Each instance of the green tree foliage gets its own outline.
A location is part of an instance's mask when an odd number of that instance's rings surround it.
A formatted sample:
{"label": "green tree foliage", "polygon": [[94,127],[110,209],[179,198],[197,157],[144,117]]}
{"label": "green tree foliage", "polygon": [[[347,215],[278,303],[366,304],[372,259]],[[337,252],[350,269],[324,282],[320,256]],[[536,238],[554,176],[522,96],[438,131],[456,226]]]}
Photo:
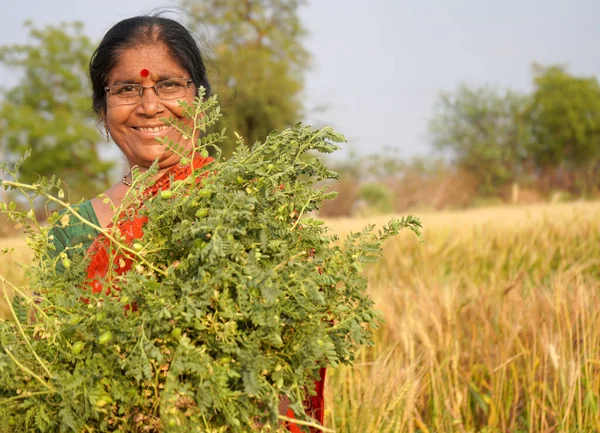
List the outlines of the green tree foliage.
{"label": "green tree foliage", "polygon": [[389,187],[382,183],[372,182],[362,186],[360,190],[360,197],[365,203],[367,205],[370,212],[389,213],[393,211],[393,193]]}
{"label": "green tree foliage", "polygon": [[[300,93],[303,89],[303,73],[307,70],[310,56],[301,43],[306,32],[300,21],[297,10],[305,2],[297,0],[182,0],[182,5],[203,23],[191,21],[190,26],[202,34],[208,29],[210,50],[205,53],[215,67],[210,75],[214,93],[218,94],[222,104],[224,116],[219,126],[238,133],[250,144],[263,139],[273,130],[291,126],[301,118],[303,106]],[[236,144],[233,136],[223,147],[224,153],[229,154]]]}
{"label": "green tree foliage", "polygon": [[502,93],[489,87],[473,88],[463,85],[454,92],[441,94],[438,100],[435,113],[430,123],[430,131],[437,150],[448,150],[459,167],[475,175],[481,180],[484,192],[497,192],[507,181],[536,180],[542,187],[550,185],[550,178],[559,173],[564,187],[582,191],[596,186],[595,179],[600,159],[600,85],[595,77],[580,77],[569,74],[564,67],[534,65],[533,92],[528,96],[509,91]]}
{"label": "green tree foliage", "polygon": [[537,166],[542,169],[553,169],[565,164],[572,169],[591,169],[597,165],[600,157],[600,87],[595,77],[578,77],[568,74],[564,68],[556,66],[545,67],[534,66],[534,82],[535,88],[530,102],[525,111],[528,127],[528,150]]}
{"label": "green tree foliage", "polygon": [[72,200],[95,194],[107,186],[108,174],[112,164],[101,160],[99,147],[102,139],[90,110],[90,86],[86,72],[93,45],[84,34],[81,23],[74,23],[37,29],[30,23],[26,23],[32,43],[0,47],[0,64],[20,72],[20,82],[12,88],[3,91],[0,106],[0,151],[3,161],[18,161],[30,148],[32,154],[20,168],[19,177],[26,182],[33,182],[40,176],[51,176],[59,171],[68,185]]}
{"label": "green tree foliage", "polygon": [[471,88],[462,84],[454,93],[442,93],[437,102],[434,114],[429,126],[434,146],[439,150],[449,151],[458,166],[474,174],[481,180],[482,192],[493,192],[500,185],[513,179],[525,157],[522,139],[523,125],[521,115],[527,97],[512,91],[501,92],[490,87]]}

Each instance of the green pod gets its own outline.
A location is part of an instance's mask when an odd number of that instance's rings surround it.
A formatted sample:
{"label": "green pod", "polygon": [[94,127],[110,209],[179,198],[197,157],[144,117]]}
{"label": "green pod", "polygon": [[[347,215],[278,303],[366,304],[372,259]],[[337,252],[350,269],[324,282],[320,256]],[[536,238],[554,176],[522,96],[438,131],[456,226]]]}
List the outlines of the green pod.
{"label": "green pod", "polygon": [[107,331],[99,336],[98,341],[99,344],[102,345],[108,344],[112,339],[113,337],[112,333],[109,331]]}
{"label": "green pod", "polygon": [[78,355],[82,350],[84,347],[85,343],[81,341],[77,341],[71,346],[71,350],[74,355]]}
{"label": "green pod", "polygon": [[195,215],[198,218],[203,218],[207,216],[208,214],[208,209],[204,208],[202,208],[197,211]]}
{"label": "green pod", "polygon": [[68,324],[74,326],[81,322],[81,316],[77,315],[74,315],[69,319]]}

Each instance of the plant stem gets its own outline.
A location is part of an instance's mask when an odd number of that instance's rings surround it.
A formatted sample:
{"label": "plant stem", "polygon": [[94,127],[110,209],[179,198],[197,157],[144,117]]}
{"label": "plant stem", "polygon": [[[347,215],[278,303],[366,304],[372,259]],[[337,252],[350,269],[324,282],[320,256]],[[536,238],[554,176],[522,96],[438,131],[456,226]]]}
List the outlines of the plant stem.
{"label": "plant stem", "polygon": [[285,421],[295,424],[305,426],[312,427],[328,433],[335,433],[335,430],[330,429],[324,427],[317,423],[305,421],[303,421],[291,418],[281,415],[279,415],[279,419]]}
{"label": "plant stem", "polygon": [[5,290],[4,285],[10,286],[13,291],[17,293],[30,302],[32,307],[42,316],[47,319],[49,318],[43,309],[36,304],[35,302],[31,302],[31,297],[27,294],[11,283],[5,278],[0,274],[0,280],[3,284],[3,290]]}
{"label": "plant stem", "polygon": [[308,205],[313,200],[311,199],[304,205],[295,222],[291,229],[289,229],[293,231],[299,223]]}
{"label": "plant stem", "polygon": [[283,268],[283,267],[296,258],[303,256],[307,254],[305,251],[302,251],[290,257],[286,260],[278,264],[278,265],[273,268],[272,272],[276,272]]}
{"label": "plant stem", "polygon": [[52,393],[48,391],[40,391],[38,392],[28,393],[26,392],[22,395],[16,396],[9,398],[1,400],[0,401],[0,406],[8,403],[12,401],[15,401],[21,399],[29,398],[35,396],[44,395],[48,395]]}
{"label": "plant stem", "polygon": [[0,281],[3,283],[2,286],[3,295],[12,314],[15,319],[15,323],[18,329],[28,348],[41,367],[42,367],[48,376],[48,378],[52,376],[48,368],[31,345],[30,341],[23,330],[19,318],[16,313],[7,292],[6,287],[4,283],[4,279],[0,277]]}
{"label": "plant stem", "polygon": [[8,348],[4,347],[3,349],[5,352],[21,370],[28,374],[37,380],[46,388],[51,392],[48,392],[54,394],[56,391],[52,386],[47,383],[38,375],[20,363],[16,357],[12,354]]}

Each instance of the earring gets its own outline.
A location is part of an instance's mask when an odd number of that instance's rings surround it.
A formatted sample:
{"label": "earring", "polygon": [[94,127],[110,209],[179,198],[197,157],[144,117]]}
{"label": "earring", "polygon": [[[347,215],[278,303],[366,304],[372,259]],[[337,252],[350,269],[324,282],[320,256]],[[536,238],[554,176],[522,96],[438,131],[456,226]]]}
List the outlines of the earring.
{"label": "earring", "polygon": [[109,137],[109,132],[107,124],[105,122],[105,128],[106,136],[107,144],[110,140],[109,139],[110,135]]}

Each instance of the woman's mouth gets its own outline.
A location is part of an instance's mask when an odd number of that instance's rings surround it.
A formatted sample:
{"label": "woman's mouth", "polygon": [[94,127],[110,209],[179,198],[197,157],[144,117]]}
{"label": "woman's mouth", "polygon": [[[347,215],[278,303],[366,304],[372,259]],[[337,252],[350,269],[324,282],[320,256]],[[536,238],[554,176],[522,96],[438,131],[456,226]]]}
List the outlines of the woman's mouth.
{"label": "woman's mouth", "polygon": [[146,132],[159,132],[170,127],[167,125],[160,125],[162,126],[148,127],[134,127],[134,129]]}
{"label": "woman's mouth", "polygon": [[161,126],[139,127],[133,127],[133,128],[144,136],[150,137],[154,137],[164,135],[170,128],[170,126],[166,125],[159,125]]}

